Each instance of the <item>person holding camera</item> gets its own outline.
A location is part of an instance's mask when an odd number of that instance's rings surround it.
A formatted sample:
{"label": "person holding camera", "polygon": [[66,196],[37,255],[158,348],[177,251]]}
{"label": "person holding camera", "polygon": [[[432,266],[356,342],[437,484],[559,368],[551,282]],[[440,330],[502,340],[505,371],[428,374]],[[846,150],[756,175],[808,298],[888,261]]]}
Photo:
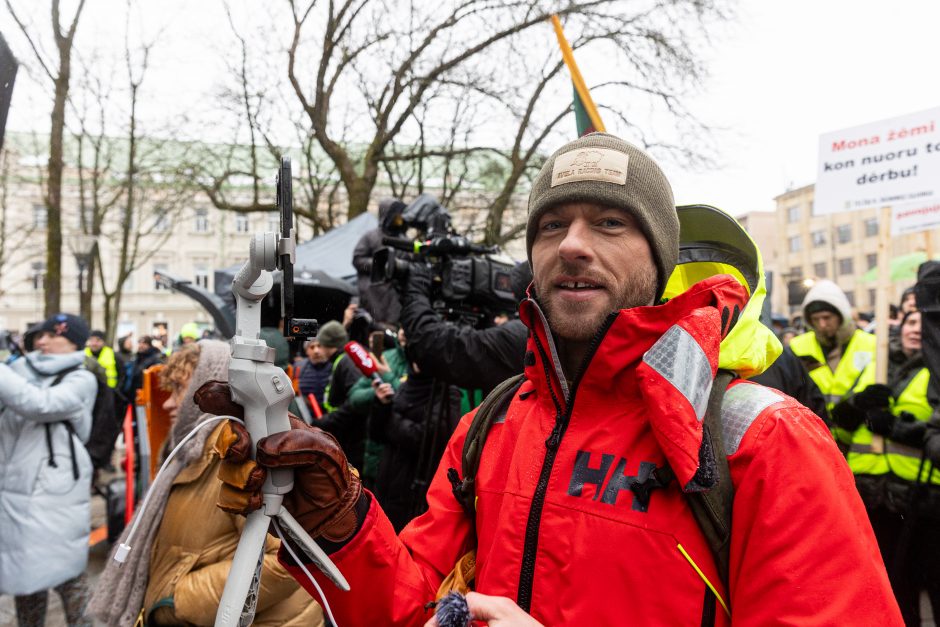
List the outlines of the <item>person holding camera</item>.
{"label": "person holding camera", "polygon": [[370,278],[374,253],[383,247],[382,238],[386,236],[398,237],[403,231],[405,226],[401,217],[406,205],[398,198],[385,198],[380,201],[378,213],[379,223],[378,227],[362,235],[353,252],[353,265],[357,272],[357,285],[362,307],[368,311],[374,319],[382,323],[395,324],[399,321],[400,305],[398,295],[393,286],[386,283],[373,284]]}
{"label": "person holding camera", "polygon": [[[644,151],[610,134],[592,133],[562,147],[547,159],[531,187],[526,242],[535,281],[519,313],[529,331],[524,378],[508,397],[506,411],[495,415],[484,441],[469,434],[475,416],[465,415],[452,436],[427,494],[429,509],[397,535],[377,500],[364,490],[333,437],[301,424],[256,442],[260,468],[292,468],[296,484],[283,501],[301,525],[331,554],[352,588],[341,593],[316,571],[340,624],[423,625],[449,573],[470,574],[475,592],[500,599],[500,625],[731,624],[901,624],[901,618],[853,479],[822,421],[787,396],[718,371],[722,339],[739,325],[759,324],[756,319],[738,315],[751,299],[746,287],[730,274],[712,275],[664,303],[660,297],[678,259],[679,225],[671,188],[662,170]],[[734,528],[728,527],[726,560],[693,508],[695,494],[721,490],[719,479],[733,486]],[[222,446],[225,502],[231,511],[248,512],[258,494],[232,478],[252,462],[237,447]],[[766,347],[756,342],[741,342],[735,362],[743,369],[766,360]],[[480,449],[470,495],[461,477],[465,445]],[[250,438],[241,425],[229,422],[224,444]],[[309,591],[315,589],[282,552],[289,569]],[[708,401],[716,385],[723,401],[717,408]],[[719,420],[717,434],[702,426]]]}
{"label": "person holding camera", "polygon": [[[503,380],[522,372],[528,329],[517,317],[502,324],[480,329],[447,321],[431,305],[432,278],[430,268],[426,264],[413,263],[404,284],[402,298],[401,323],[408,340],[408,356],[422,372],[431,373],[439,379],[466,389],[479,389],[485,395]],[[520,301],[526,298],[525,291],[533,277],[527,261],[514,266],[511,274],[513,295]]]}

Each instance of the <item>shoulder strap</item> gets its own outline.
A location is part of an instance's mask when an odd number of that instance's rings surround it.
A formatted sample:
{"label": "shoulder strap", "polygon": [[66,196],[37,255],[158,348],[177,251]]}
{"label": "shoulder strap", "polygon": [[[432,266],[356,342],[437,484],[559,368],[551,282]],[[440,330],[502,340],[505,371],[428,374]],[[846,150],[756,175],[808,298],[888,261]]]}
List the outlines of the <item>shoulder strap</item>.
{"label": "shoulder strap", "polygon": [[730,371],[720,370],[714,379],[703,423],[703,444],[709,447],[716,467],[718,479],[716,485],[707,491],[686,493],[692,512],[708,543],[716,563],[719,575],[724,583],[728,583],[730,554],[731,524],[733,501],[733,488],[722,435],[721,410],[725,392],[734,375]]}
{"label": "shoulder strap", "polygon": [[520,373],[500,383],[488,394],[479,407],[467,432],[462,453],[462,480],[453,467],[447,472],[455,497],[469,515],[475,515],[475,478],[478,471],[483,449],[489,429],[494,422],[507,408],[515,392],[522,384],[525,377]]}

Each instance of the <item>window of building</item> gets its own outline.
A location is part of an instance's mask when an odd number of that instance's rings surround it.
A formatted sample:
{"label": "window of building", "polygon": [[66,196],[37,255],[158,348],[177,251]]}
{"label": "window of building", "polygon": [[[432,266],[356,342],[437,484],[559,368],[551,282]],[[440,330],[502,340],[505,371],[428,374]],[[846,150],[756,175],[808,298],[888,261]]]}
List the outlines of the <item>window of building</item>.
{"label": "window of building", "polygon": [[800,221],[800,210],[799,206],[792,206],[787,209],[787,218],[789,223],[794,223]]}
{"label": "window of building", "polygon": [[813,273],[816,278],[826,278],[827,274],[827,263],[823,262],[813,264]]}
{"label": "window of building", "polygon": [[31,281],[33,290],[38,291],[42,291],[44,288],[44,281],[46,270],[46,263],[41,261],[31,263]]}
{"label": "window of building", "polygon": [[268,212],[267,217],[267,231],[280,232],[280,217],[279,212],[275,211],[273,212]]}
{"label": "window of building", "polygon": [[[168,268],[167,264],[163,263],[155,263],[153,266],[153,272],[167,272]],[[160,284],[155,278],[154,284],[154,288],[156,291],[169,289]]]}
{"label": "window of building", "polygon": [[794,266],[789,269],[788,276],[794,279],[802,278],[803,274],[803,270],[801,266]]}
{"label": "window of building", "polygon": [[855,290],[845,291],[845,294],[850,306],[855,307],[856,303],[855,294]]}
{"label": "window of building", "polygon": [[197,208],[195,211],[195,220],[194,229],[196,233],[207,233],[209,229],[208,209],[204,208]]}
{"label": "window of building", "polygon": [[126,278],[123,284],[123,288],[122,288],[125,293],[134,292],[134,274],[132,271]]}
{"label": "window of building", "polygon": [[876,298],[876,290],[874,289],[869,289],[868,292],[868,299],[869,307],[873,307],[875,306]]}
{"label": "window of building", "polygon": [[820,247],[825,245],[827,240],[825,230],[816,230],[811,233],[812,243],[813,247]]}
{"label": "window of building", "polygon": [[162,208],[155,209],[154,225],[153,229],[155,233],[166,233],[169,229],[169,219],[166,210]]}
{"label": "window of building", "polygon": [[864,224],[865,232],[865,237],[870,237],[877,236],[879,228],[878,225],[878,218],[870,218],[865,220]]}
{"label": "window of building", "polygon": [[866,269],[869,270],[877,266],[878,257],[877,253],[866,254]]}
{"label": "window of building", "polygon": [[249,219],[247,214],[241,213],[236,213],[234,217],[235,233],[247,233],[249,230]]}
{"label": "window of building", "polygon": [[48,215],[46,206],[41,204],[34,204],[32,209],[33,219],[33,227],[37,229],[44,229],[47,227],[48,219]]}
{"label": "window of building", "polygon": [[196,264],[194,271],[194,281],[197,286],[207,289],[209,288],[209,268],[207,264]]}
{"label": "window of building", "polygon": [[799,252],[802,248],[802,241],[800,235],[796,235],[789,238],[788,245],[789,252]]}
{"label": "window of building", "polygon": [[845,275],[854,273],[854,268],[853,259],[850,257],[846,258],[842,258],[838,260],[838,270],[840,275]]}
{"label": "window of building", "polygon": [[76,229],[80,231],[91,228],[93,219],[93,211],[90,207],[80,208],[76,213]]}
{"label": "window of building", "polygon": [[838,243],[843,244],[847,243],[851,241],[851,224],[845,224],[837,226],[836,236]]}

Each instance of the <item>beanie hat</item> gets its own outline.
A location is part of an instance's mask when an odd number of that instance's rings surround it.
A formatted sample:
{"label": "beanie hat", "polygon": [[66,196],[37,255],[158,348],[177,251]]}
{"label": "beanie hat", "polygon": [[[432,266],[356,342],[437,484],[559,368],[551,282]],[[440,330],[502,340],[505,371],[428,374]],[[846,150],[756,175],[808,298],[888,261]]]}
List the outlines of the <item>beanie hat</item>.
{"label": "beanie hat", "polygon": [[546,210],[559,204],[583,202],[626,210],[634,217],[649,243],[658,274],[657,286],[657,298],[661,296],[665,286],[677,262],[679,245],[679,223],[670,184],[657,164],[647,153],[615,136],[604,133],[592,133],[567,144],[555,152],[543,165],[532,186],[529,198],[526,238],[527,254],[530,262],[539,219]]}
{"label": "beanie hat", "polygon": [[90,333],[89,325],[81,317],[70,314],[58,313],[51,316],[42,323],[38,330],[42,332],[49,332],[55,335],[65,337],[79,349],[84,348]]}
{"label": "beanie hat", "polygon": [[347,332],[340,322],[334,320],[328,322],[321,326],[316,337],[317,342],[325,347],[332,348],[341,348],[347,343],[348,339]]}
{"label": "beanie hat", "polygon": [[806,304],[804,308],[805,315],[807,318],[806,322],[809,323],[809,317],[813,314],[823,312],[828,312],[833,313],[838,316],[841,322],[843,317],[841,312],[832,304],[828,302],[820,300],[815,300]]}

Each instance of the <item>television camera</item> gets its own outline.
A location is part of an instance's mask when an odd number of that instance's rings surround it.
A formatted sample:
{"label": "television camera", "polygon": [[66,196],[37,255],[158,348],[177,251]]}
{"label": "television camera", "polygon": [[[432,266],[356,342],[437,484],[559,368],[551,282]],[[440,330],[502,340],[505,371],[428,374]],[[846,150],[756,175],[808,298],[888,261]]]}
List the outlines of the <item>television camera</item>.
{"label": "television camera", "polygon": [[477,327],[487,326],[497,312],[515,310],[516,301],[512,291],[511,272],[514,264],[493,257],[499,252],[497,247],[478,246],[453,230],[450,213],[430,194],[421,194],[401,212],[402,229],[412,228],[420,234],[417,239],[387,236],[383,238],[384,247],[373,255],[371,283],[403,282],[416,263],[430,266],[432,278],[431,300],[434,308],[447,319]]}

